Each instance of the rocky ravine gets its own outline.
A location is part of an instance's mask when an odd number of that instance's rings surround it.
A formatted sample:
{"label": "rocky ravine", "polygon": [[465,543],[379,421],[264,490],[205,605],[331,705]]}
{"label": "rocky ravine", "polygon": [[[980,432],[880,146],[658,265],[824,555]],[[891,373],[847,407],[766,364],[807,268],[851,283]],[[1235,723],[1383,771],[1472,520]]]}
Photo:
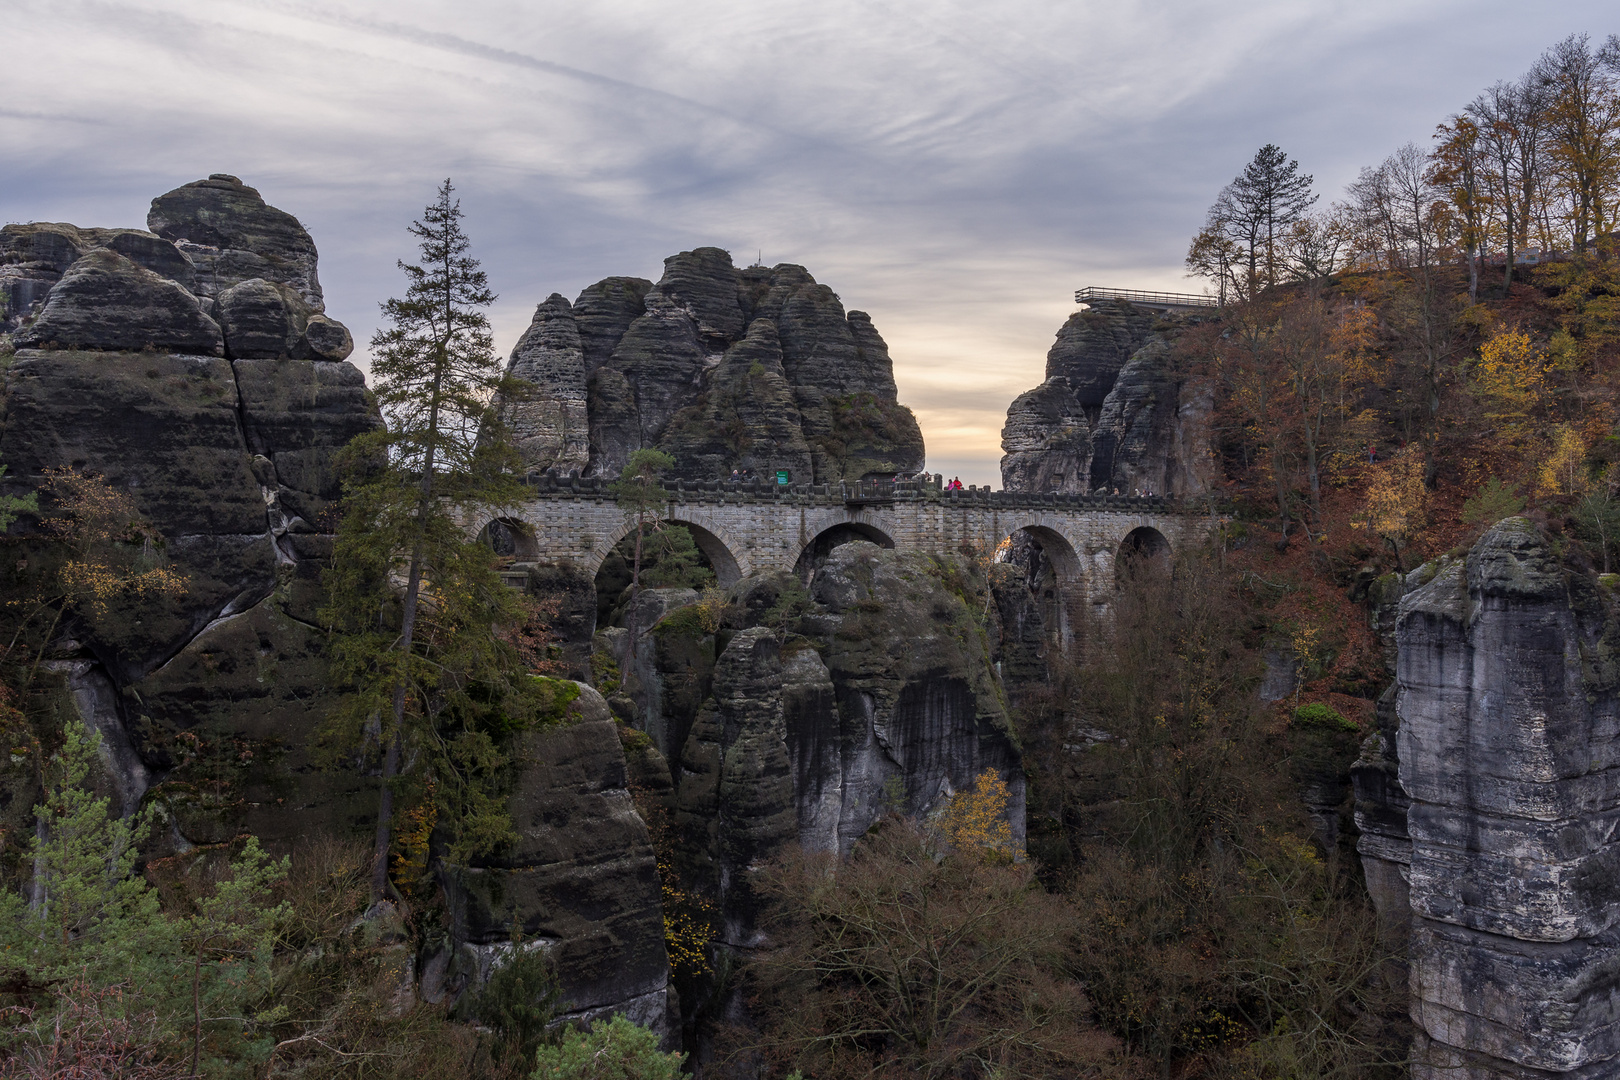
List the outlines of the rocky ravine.
{"label": "rocky ravine", "polygon": [[672,476],[715,480],[740,467],[766,478],[785,468],[796,483],[855,480],[869,474],[914,474],[924,466],[923,440],[911,411],[898,404],[888,349],[864,311],[845,311],[837,295],[796,265],[734,267],[729,254],[717,248],[700,248],[667,258],[661,280],[611,277],[586,288],[572,305],[555,293],[537,307],[532,324],[512,352],[508,372],[532,386],[530,394],[506,404],[503,413],[528,466],[533,471],[616,478],[632,451],[648,446],[667,451],[677,460]]}
{"label": "rocky ravine", "polygon": [[[7,491],[35,490],[59,467],[100,474],[131,497],[165,536],[164,555],[189,583],[177,601],[128,601],[67,627],[50,649],[64,682],[62,701],[105,736],[107,777],[123,808],[158,802],[169,822],[165,850],[222,842],[249,830],[283,851],[310,834],[365,835],[375,806],[375,780],[359,771],[317,769],[310,756],[314,730],[331,702],[315,615],[338,489],[334,452],[380,422],[341,325],[325,316],[315,246],[298,222],[231,176],[218,175],[156,198],[145,230],[30,223],[0,230],[0,293],[15,354],[5,371],[0,440]],[[983,624],[991,609],[956,562],[850,542],[824,556],[808,584],[787,574],[739,582],[722,625],[705,630],[690,591],[649,590],[634,651],[622,629],[600,640],[624,665],[613,707],[653,737],[630,743],[601,696],[584,686],[563,726],[530,734],[510,803],[520,841],[466,866],[439,864],[451,940],[410,962],[422,997],[445,1002],[478,985],[512,947],[512,927],[556,958],[567,1010],[581,1017],[619,1010],[668,1033],[674,1014],[653,840],[660,838],[688,884],[719,902],[723,944],[744,950],[758,943],[752,873],[785,842],[846,851],[887,804],[926,816],[989,767],[1012,782],[1014,828],[1023,824],[1021,762]],[[912,415],[897,404],[890,357],[871,323],[796,266],[734,268],[725,252],[704,248],[670,258],[660,282],[609,278],[572,303],[550,297],[513,353],[511,369],[537,389],[504,405],[531,468],[615,475],[633,448],[655,445],[675,455],[677,475],[712,477],[740,467],[822,481],[919,470],[924,446]],[[589,579],[567,566],[534,568],[529,588],[568,593],[566,631],[576,665],[587,661],[597,608]],[[35,794],[24,775],[6,776],[0,809],[23,830]],[[636,809],[631,789],[666,809],[656,838]],[[26,558],[3,571],[16,594],[32,583]]]}

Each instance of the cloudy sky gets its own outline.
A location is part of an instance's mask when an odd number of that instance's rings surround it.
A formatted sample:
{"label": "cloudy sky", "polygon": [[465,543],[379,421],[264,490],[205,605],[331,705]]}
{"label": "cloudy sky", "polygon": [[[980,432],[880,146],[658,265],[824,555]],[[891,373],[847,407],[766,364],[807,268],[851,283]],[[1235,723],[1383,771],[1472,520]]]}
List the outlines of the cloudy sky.
{"label": "cloudy sky", "polygon": [[1043,378],[1044,356],[1080,285],[1188,289],[1180,259],[1212,196],[1267,141],[1295,156],[1327,197],[1405,141],[1426,142],[1435,124],[1497,78],[1516,78],[1546,46],[1573,32],[1601,38],[1620,29],[1612,1],[1286,0],[1135,2],[1128,0],[570,0],[317,0],[0,0],[0,221],[59,220],[85,225],[141,225],[151,196],[212,172],[234,172],[308,225],[318,242],[329,310],[366,340],[375,326],[378,301],[402,289],[394,260],[411,252],[405,228],[446,175],[458,185],[470,235],[501,298],[493,314],[499,347],[510,350],[539,300],[616,273],[658,278],[664,256],[705,243],[729,249],[738,262],[798,262],[873,319],[892,347],[901,399],[919,414],[933,469],[998,486],[999,431],[1007,403]]}

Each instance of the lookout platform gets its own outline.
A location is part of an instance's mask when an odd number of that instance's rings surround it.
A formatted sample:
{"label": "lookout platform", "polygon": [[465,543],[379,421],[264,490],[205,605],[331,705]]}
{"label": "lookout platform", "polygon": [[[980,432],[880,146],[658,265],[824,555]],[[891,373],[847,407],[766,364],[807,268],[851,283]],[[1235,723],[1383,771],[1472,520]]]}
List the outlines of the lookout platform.
{"label": "lookout platform", "polygon": [[1219,300],[1205,295],[1104,288],[1089,286],[1076,291],[1075,298],[1077,303],[1088,305],[1110,300],[1124,300],[1136,306],[1167,312],[1181,312],[1212,309],[1219,307]]}

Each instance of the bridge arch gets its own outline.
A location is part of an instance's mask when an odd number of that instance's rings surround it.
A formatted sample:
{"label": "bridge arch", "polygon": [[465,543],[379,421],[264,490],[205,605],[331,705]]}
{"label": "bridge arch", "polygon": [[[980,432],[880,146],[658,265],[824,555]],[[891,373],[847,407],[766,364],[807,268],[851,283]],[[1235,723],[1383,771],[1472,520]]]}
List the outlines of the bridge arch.
{"label": "bridge arch", "polygon": [[[733,550],[739,546],[732,538],[723,535],[720,529],[694,521],[691,517],[664,517],[659,522],[664,525],[678,525],[687,529],[695,544],[709,562],[721,588],[728,588],[743,576],[743,570]],[[607,553],[635,528],[634,518],[630,518],[610,537],[592,566],[586,568],[594,575],[599,571]]]}
{"label": "bridge arch", "polygon": [[884,548],[893,549],[896,545],[892,536],[882,529],[868,522],[858,521],[841,521],[827,526],[814,535],[801,549],[795,564],[795,574],[806,580],[826,558],[834,548],[842,544],[858,540],[870,542]]}
{"label": "bridge arch", "polygon": [[1000,536],[994,539],[997,560],[1019,564],[1026,575],[1025,584],[1042,612],[1047,631],[1061,648],[1068,649],[1073,645],[1084,624],[1085,601],[1089,591],[1083,548],[1052,523],[1038,520],[1000,522]]}
{"label": "bridge arch", "polygon": [[1156,528],[1148,525],[1141,525],[1132,529],[1122,538],[1115,553],[1114,563],[1116,580],[1120,580],[1133,567],[1150,567],[1159,572],[1169,569],[1172,555],[1171,544],[1167,537]]}
{"label": "bridge arch", "polygon": [[538,554],[538,544],[533,527],[517,518],[502,516],[491,519],[483,525],[478,534],[478,539],[492,549],[497,556],[510,558],[519,562],[535,562]]}

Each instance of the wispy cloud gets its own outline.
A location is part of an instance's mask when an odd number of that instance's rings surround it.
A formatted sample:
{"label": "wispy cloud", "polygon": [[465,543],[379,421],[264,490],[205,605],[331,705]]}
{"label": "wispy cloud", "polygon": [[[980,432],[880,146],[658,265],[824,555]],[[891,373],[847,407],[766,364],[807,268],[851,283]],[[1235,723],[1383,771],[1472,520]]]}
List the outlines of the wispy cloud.
{"label": "wispy cloud", "polygon": [[1212,195],[1264,141],[1280,142],[1330,191],[1404,141],[1419,139],[1487,82],[1519,73],[1543,47],[1572,31],[1608,32],[1609,5],[1579,0],[1554,6],[1447,0],[1182,2],[818,0],[743,2],[448,0],[15,0],[7,5],[7,70],[0,112],[0,218],[137,224],[154,194],[212,171],[234,171],[309,224],[320,246],[330,304],[364,341],[375,323],[376,301],[399,289],[393,260],[409,251],[404,228],[446,174],[460,186],[472,236],[502,298],[494,315],[502,344],[513,342],[539,299],[618,272],[657,277],[663,256],[705,242],[730,248],[740,260],[799,261],[873,319],[890,342],[903,398],[918,410],[933,455],[976,483],[992,480],[1002,414],[1010,397],[1041,379],[1045,350],[1082,283],[1179,287],[1181,253]]}

